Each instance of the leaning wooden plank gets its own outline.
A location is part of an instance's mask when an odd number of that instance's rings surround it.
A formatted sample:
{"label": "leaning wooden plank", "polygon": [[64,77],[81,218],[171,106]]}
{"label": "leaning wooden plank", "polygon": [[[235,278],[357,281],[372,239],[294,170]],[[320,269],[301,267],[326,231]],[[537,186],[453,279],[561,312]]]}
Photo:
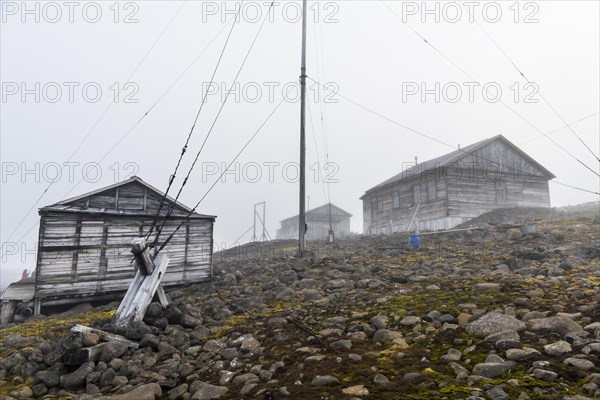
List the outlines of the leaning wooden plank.
{"label": "leaning wooden plank", "polygon": [[138,290],[134,298],[130,304],[125,304],[122,313],[115,317],[115,323],[119,326],[124,326],[133,321],[141,321],[159,285],[169,263],[169,258],[164,254],[159,254],[155,260],[155,268],[152,274],[146,277]]}
{"label": "leaning wooden plank", "polygon": [[120,320],[121,316],[125,314],[127,309],[131,304],[137,292],[141,286],[144,281],[146,277],[140,270],[138,270],[127,291],[123,299],[120,304],[118,309],[115,315],[115,320]]}
{"label": "leaning wooden plank", "polygon": [[167,307],[169,303],[167,299],[166,295],[162,286],[162,284],[159,284],[159,285],[156,292],[158,298],[161,305],[166,308]]}
{"label": "leaning wooden plank", "polygon": [[[131,253],[135,254],[136,263],[138,267],[138,271],[140,271],[145,275],[150,275],[153,271],[155,267],[154,261],[153,261],[148,247],[145,238],[142,237],[138,238],[133,238],[132,243]],[[159,284],[157,291],[157,295],[162,306],[165,307],[168,305],[168,302],[161,284]]]}
{"label": "leaning wooden plank", "polygon": [[139,344],[124,337],[119,335],[107,332],[97,329],[84,326],[79,324],[72,327],[71,330],[72,332],[85,333],[93,333],[98,335],[102,340],[112,342],[117,342],[125,344],[129,347],[135,349],[139,349]]}

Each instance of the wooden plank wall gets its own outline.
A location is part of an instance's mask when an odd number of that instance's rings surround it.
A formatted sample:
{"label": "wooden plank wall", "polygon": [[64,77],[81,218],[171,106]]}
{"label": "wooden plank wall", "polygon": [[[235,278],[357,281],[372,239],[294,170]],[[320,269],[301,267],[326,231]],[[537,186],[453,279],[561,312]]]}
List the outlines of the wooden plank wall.
{"label": "wooden plank wall", "polygon": [[[363,212],[363,233],[368,234],[370,229],[371,234],[388,234],[393,232],[404,231],[410,220],[414,208],[413,193],[413,187],[417,185],[421,186],[421,205],[419,209],[419,221],[435,220],[447,217],[447,188],[446,181],[432,176],[428,177],[418,176],[381,189],[362,199],[364,203]],[[434,181],[436,186],[436,199],[427,199],[427,184],[428,180]],[[393,194],[395,190],[399,191],[400,207],[393,208]],[[378,195],[383,197],[383,212],[378,212],[376,208]]]}
{"label": "wooden plank wall", "polygon": [[[448,229],[479,215],[497,208],[520,206],[550,206],[548,179],[541,170],[538,164],[527,159],[500,140],[490,143],[461,158],[455,163],[439,169],[435,172],[426,172],[372,192],[363,198],[363,234],[385,234],[404,230],[408,224],[414,207],[413,196],[413,185],[421,183],[422,202],[418,214],[420,230],[431,230]],[[436,181],[437,200],[427,199],[427,183],[430,179]],[[498,200],[496,193],[496,181],[502,181],[506,186],[506,200]],[[393,208],[392,193],[396,190],[400,190],[400,208]],[[383,197],[383,211],[377,211],[377,196]]]}
{"label": "wooden plank wall", "polygon": [[[328,239],[330,226],[329,219],[329,215],[313,214],[309,217],[307,214],[307,220],[308,230],[306,240],[323,240]],[[277,239],[297,239],[299,234],[298,229],[298,219],[289,219],[281,222],[281,227],[277,232]],[[350,233],[350,217],[339,214],[336,217],[332,216],[332,226],[334,230],[336,238],[340,238],[348,236]]]}
{"label": "wooden plank wall", "polygon": [[550,207],[548,181],[542,180],[534,181],[530,179],[526,182],[521,182],[509,181],[505,182],[506,186],[506,200],[497,200],[496,195],[496,185],[494,181],[485,179],[476,181],[460,180],[450,185],[449,196],[449,207],[450,215],[473,218],[497,208],[501,208],[521,206],[526,207]]}
{"label": "wooden plank wall", "polygon": [[[449,229],[470,219],[497,208],[513,207],[517,206],[528,207],[550,207],[548,183],[545,179],[537,179],[530,176],[526,181],[504,181],[506,186],[506,200],[497,200],[495,180],[489,179],[448,179],[447,183],[441,180],[436,182],[437,199],[433,201],[426,200],[426,184],[421,184],[422,202],[418,214],[420,230],[434,230]],[[417,182],[408,181],[402,186],[393,186],[364,198],[364,233],[377,234],[404,231],[408,224],[414,208],[412,188]],[[393,190],[400,190],[400,208],[393,209],[392,194]],[[377,196],[383,196],[383,212],[379,212],[375,209]]]}
{"label": "wooden plank wall", "polygon": [[[152,221],[151,217],[142,217],[78,214],[55,212],[42,213],[40,225],[44,227],[40,237],[37,272],[37,295],[42,298],[55,298],[74,295],[83,296],[99,295],[108,292],[126,290],[134,274],[133,256],[130,252],[132,240],[148,229]],[[212,259],[212,240],[213,222],[209,219],[190,219],[178,232],[163,251],[167,253],[171,261],[163,282],[166,286],[206,280],[210,278]],[[166,224],[161,236],[164,241],[182,220],[173,219]]]}

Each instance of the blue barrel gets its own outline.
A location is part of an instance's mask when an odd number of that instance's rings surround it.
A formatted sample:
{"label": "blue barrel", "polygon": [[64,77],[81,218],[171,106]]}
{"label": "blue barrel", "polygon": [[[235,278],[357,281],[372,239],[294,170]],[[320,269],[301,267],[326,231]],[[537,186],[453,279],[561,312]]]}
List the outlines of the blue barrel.
{"label": "blue barrel", "polygon": [[416,235],[412,235],[409,239],[409,244],[415,249],[421,248],[421,241],[420,236],[415,234]]}

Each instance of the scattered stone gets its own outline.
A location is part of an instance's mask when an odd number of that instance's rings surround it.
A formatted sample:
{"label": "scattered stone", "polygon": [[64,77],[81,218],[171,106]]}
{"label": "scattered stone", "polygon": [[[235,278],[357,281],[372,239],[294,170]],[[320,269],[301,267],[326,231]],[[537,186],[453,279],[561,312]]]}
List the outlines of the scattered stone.
{"label": "scattered stone", "polygon": [[336,351],[347,351],[351,350],[352,346],[352,342],[349,340],[340,340],[333,342],[330,344],[330,348]]}
{"label": "scattered stone", "polygon": [[474,286],[474,289],[476,292],[500,290],[501,289],[501,285],[497,283],[492,283],[487,282],[483,283],[479,283]]}
{"label": "scattered stone", "polygon": [[407,316],[400,321],[400,324],[406,326],[413,326],[421,322],[421,320],[419,317],[415,316]]}
{"label": "scattered stone", "polygon": [[468,324],[466,328],[468,333],[474,336],[483,338],[487,336],[508,330],[512,330],[518,332],[525,330],[525,324],[514,317],[496,312],[491,312]]}
{"label": "scattered stone", "polygon": [[566,353],[568,353],[572,351],[572,347],[571,346],[568,342],[562,340],[557,342],[549,344],[544,346],[544,351],[548,354],[552,356],[560,356]]}
{"label": "scattered stone", "polygon": [[514,361],[523,361],[532,359],[541,356],[541,354],[538,350],[531,348],[525,347],[521,349],[513,348],[515,349],[510,349],[506,351],[506,359]]}
{"label": "scattered stone", "polygon": [[311,382],[312,385],[318,387],[327,386],[335,384],[339,383],[338,379],[333,376],[329,375],[323,375],[325,376],[318,375],[316,376],[315,376]]}
{"label": "scattered stone", "polygon": [[228,388],[221,386],[217,386],[207,383],[199,381],[195,381],[194,393],[191,398],[194,400],[207,400],[218,399],[224,395],[228,392]]}
{"label": "scattered stone", "polygon": [[376,383],[385,383],[389,382],[389,379],[384,375],[380,373],[379,373],[375,375],[373,381]]}
{"label": "scattered stone", "polygon": [[342,389],[342,390],[344,394],[356,396],[368,396],[369,394],[369,390],[362,385],[357,385]]}
{"label": "scattered stone", "polygon": [[94,362],[87,362],[79,367],[77,370],[72,373],[64,375],[60,377],[60,385],[67,389],[75,389],[84,386],[87,376],[93,371],[95,366]]}
{"label": "scattered stone", "polygon": [[399,332],[386,329],[381,329],[376,331],[373,337],[373,340],[377,342],[391,342],[395,339],[400,338],[402,338],[402,334]]}
{"label": "scattered stone", "polygon": [[159,384],[155,383],[149,383],[137,387],[130,391],[126,393],[112,396],[112,400],[151,400],[160,399],[162,395],[162,390]]}
{"label": "scattered stone", "polygon": [[92,347],[98,344],[100,339],[99,335],[95,333],[84,333],[82,336],[82,340],[83,346],[88,347]]}
{"label": "scattered stone", "polygon": [[573,357],[569,357],[563,361],[564,364],[573,366],[574,367],[581,370],[585,370],[585,371],[593,369],[595,366],[593,362],[585,359]]}
{"label": "scattered stone", "polygon": [[566,317],[555,316],[546,318],[534,319],[527,321],[527,329],[536,332],[550,332],[557,333],[564,336],[568,334],[578,333],[583,332],[583,328],[576,322]]}
{"label": "scattered stone", "polygon": [[507,372],[510,368],[509,366],[503,363],[484,363],[480,364],[476,364],[472,371],[473,375],[477,375],[482,376],[488,378],[494,378],[502,375]]}
{"label": "scattered stone", "polygon": [[377,315],[370,320],[370,324],[374,326],[377,329],[385,329],[387,326],[389,320],[387,316],[381,315]]}
{"label": "scattered stone", "polygon": [[31,398],[33,395],[33,390],[26,386],[24,386],[9,392],[9,395],[19,399],[22,398]]}
{"label": "scattered stone", "polygon": [[537,379],[538,379],[546,381],[554,381],[558,376],[558,374],[552,371],[545,370],[541,369],[534,369],[533,373],[531,374]]}

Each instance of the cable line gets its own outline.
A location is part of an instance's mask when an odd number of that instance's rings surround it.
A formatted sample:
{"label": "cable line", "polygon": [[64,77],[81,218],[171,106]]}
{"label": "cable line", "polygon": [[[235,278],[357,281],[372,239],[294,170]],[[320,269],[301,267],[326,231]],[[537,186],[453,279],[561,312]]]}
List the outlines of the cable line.
{"label": "cable line", "polygon": [[[187,1],[188,0],[184,0],[178,9],[165,27],[150,47],[126,80],[126,82],[129,82],[152,51],[180,12]],[[60,170],[61,174],[65,167],[69,163],[70,163],[75,155],[90,136],[115,102],[111,101],[96,120],[92,126],[70,155]],[[18,229],[54,183],[55,183],[59,180],[52,180],[42,192],[38,198],[5,240],[8,241]],[[119,96],[124,87],[119,86],[116,96]],[[28,232],[32,229],[31,227]]]}
{"label": "cable line", "polygon": [[[181,79],[187,72],[191,68],[210,46],[222,33],[225,29],[227,25],[224,25],[217,33],[192,61],[178,76],[153,104],[140,118],[137,122],[124,133],[101,158],[98,163],[104,160],[123,140],[127,138],[132,131],[139,125],[143,119],[147,117],[150,113]],[[62,197],[65,199],[84,179],[83,177]]]}
{"label": "cable line", "polygon": [[[97,162],[98,163],[102,162],[139,124],[143,119],[149,115],[149,114],[180,80],[210,46],[222,33],[226,26],[225,24],[193,60],[180,74],[145,113],[139,118],[137,122],[128,129],[112,146]],[[83,176],[76,184],[71,187],[67,193],[63,196],[61,200],[64,200],[75,188],[79,186],[84,179]],[[25,236],[39,224],[38,220],[16,241],[21,241]],[[33,209],[42,196],[36,202],[32,207],[29,212]],[[9,235],[9,239],[14,233],[18,227]],[[26,215],[20,223],[19,226],[24,222]],[[49,187],[45,189],[47,191]]]}
{"label": "cable line", "polygon": [[[513,167],[505,165],[493,160],[491,160],[473,153],[457,147],[414,129],[405,125],[371,109],[343,95],[338,90],[335,94],[349,102],[385,120],[416,134],[451,148],[453,149],[480,159],[486,161],[497,164],[499,166],[507,168],[509,171],[513,169]],[[572,188],[587,192],[596,194],[596,192],[572,186]],[[322,84],[316,81],[309,76],[307,78],[324,88]]]}
{"label": "cable line", "polygon": [[[590,114],[572,122],[569,124],[564,125],[547,133],[548,136],[563,129],[575,124],[583,121],[599,114],[600,114],[600,112],[596,112],[591,114]],[[518,144],[519,146],[541,138],[543,136],[538,136],[519,143]]]}
{"label": "cable line", "polygon": [[[186,151],[193,132],[205,103],[209,90],[206,90],[205,92],[189,133],[183,146],[173,174],[169,178],[168,186],[162,197],[154,220],[146,237],[146,241],[150,237],[158,221],[159,216],[170,189],[176,177],[177,172]],[[208,88],[212,87],[213,82],[232,34],[242,8],[240,3],[240,8],[239,8],[223,47],[213,71]]]}
{"label": "cable line", "polygon": [[285,97],[284,96],[280,102],[277,105],[255,132],[249,139],[237,154],[231,161],[214,182],[207,191],[200,199],[196,204],[188,213],[177,227],[160,247],[158,251],[159,252],[164,248],[183,225],[186,220],[195,212],[197,208],[217,184],[223,176],[236,161],[239,157],[260,132],[283,103],[285,101]]}
{"label": "cable line", "polygon": [[[228,90],[218,112],[213,121],[206,136],[191,165],[174,200],[171,204],[158,231],[154,240],[154,247],[156,247],[161,233],[165,225],[168,218],[172,213],[177,202],[198,160],[201,153],[205,146],[207,141],[211,134],[222,112],[232,90]],[[272,1],[268,11],[265,16],[239,68],[232,84],[232,88],[234,87],[255,45],[267,19],[270,14],[270,10],[274,3],[274,1]]]}
{"label": "cable line", "polygon": [[[568,125],[566,121],[562,116],[542,94],[538,89],[538,94],[546,104],[563,123],[567,125],[569,129],[585,147],[596,159],[596,160],[600,162],[600,159],[591,149],[581,138],[575,131],[572,127]],[[481,24],[477,21],[475,21],[480,28],[492,42],[496,47],[512,65],[517,71],[522,78],[528,83],[533,85],[533,82],[530,81],[516,64],[500,46],[497,42]]]}
{"label": "cable line", "polygon": [[584,189],[576,186],[571,185],[556,181],[549,181],[552,183],[571,188],[585,192],[597,195],[600,195],[600,192],[596,192],[591,190]]}
{"label": "cable line", "polygon": [[236,239],[236,240],[232,242],[232,247],[236,242],[237,244],[239,240],[251,231],[254,227],[253,224],[252,226]]}
{"label": "cable line", "polygon": [[[550,141],[584,167],[600,178],[600,173],[594,170],[555,141],[547,136],[546,134],[522,115],[503,101],[500,99],[498,102],[538,132],[546,137]],[[382,0],[379,1],[407,26],[428,45],[447,61],[458,69],[473,81],[478,82],[474,77],[450,59],[408,24],[402,20],[402,18]]]}

